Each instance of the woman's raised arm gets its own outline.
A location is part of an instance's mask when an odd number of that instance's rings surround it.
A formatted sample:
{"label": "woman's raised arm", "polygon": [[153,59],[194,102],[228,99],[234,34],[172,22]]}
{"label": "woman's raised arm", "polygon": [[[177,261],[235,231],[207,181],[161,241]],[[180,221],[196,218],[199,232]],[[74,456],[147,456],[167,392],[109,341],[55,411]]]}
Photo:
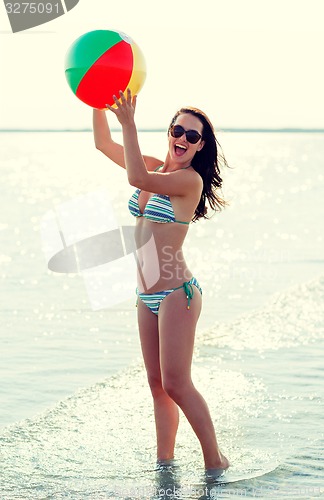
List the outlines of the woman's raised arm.
{"label": "woman's raised arm", "polygon": [[110,159],[122,168],[126,168],[125,164],[124,155],[124,150],[123,146],[117,143],[112,140],[111,134],[106,115],[106,112],[103,110],[93,109],[93,127],[94,139],[96,148],[106,155]]}
{"label": "woman's raised arm", "polygon": [[[118,165],[126,170],[126,166],[124,154],[124,147],[112,140],[111,134],[105,110],[93,109],[93,131],[95,144],[96,148],[106,155],[110,159]],[[161,161],[153,157],[144,155],[143,158],[145,164],[148,171],[154,170],[159,165],[161,165]]]}

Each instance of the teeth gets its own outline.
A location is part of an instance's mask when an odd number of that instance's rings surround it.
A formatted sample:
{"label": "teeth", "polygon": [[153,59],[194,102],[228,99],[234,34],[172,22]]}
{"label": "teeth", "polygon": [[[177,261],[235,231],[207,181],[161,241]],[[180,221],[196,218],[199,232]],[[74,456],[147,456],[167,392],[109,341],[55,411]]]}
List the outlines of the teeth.
{"label": "teeth", "polygon": [[175,145],[175,146],[182,149],[186,150],[187,148],[185,146],[178,144]]}

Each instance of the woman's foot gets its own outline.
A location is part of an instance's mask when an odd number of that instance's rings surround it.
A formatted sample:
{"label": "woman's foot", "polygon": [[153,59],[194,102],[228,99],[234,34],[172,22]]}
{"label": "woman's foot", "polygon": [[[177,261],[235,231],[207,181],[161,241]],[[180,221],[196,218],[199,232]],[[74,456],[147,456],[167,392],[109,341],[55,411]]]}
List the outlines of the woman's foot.
{"label": "woman's foot", "polygon": [[230,467],[230,463],[228,459],[220,452],[219,453],[218,459],[211,465],[213,466],[206,466],[206,467],[205,471],[207,476],[210,477],[216,478],[220,476]]}
{"label": "woman's foot", "polygon": [[156,468],[157,471],[161,471],[170,469],[174,467],[175,467],[175,462],[174,458],[170,459],[157,459]]}

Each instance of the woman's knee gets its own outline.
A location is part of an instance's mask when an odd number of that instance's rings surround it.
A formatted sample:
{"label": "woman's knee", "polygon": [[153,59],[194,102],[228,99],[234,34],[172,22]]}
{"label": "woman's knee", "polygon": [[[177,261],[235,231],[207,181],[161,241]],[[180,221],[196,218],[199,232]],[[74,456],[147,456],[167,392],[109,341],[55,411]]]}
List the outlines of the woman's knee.
{"label": "woman's knee", "polygon": [[148,374],[147,376],[148,382],[153,398],[155,398],[159,396],[164,390],[162,384],[161,378],[159,376],[153,375]]}
{"label": "woman's knee", "polygon": [[180,404],[183,397],[188,390],[192,384],[190,380],[186,380],[182,377],[169,375],[164,377],[163,378],[162,386],[164,391],[168,394],[168,396],[172,399],[178,404]]}

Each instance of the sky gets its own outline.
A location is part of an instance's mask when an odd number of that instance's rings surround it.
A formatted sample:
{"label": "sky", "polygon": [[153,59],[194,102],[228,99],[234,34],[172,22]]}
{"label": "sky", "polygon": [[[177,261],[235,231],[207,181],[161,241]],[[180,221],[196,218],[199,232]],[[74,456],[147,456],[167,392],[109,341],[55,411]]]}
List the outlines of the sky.
{"label": "sky", "polygon": [[[46,24],[18,33],[13,34],[2,1],[0,5],[0,128],[91,128],[91,109],[75,97],[67,85],[64,73],[64,61],[66,52],[75,39],[86,32],[98,29],[122,31],[132,37],[140,47],[146,59],[147,78],[138,98],[136,120],[139,127],[166,128],[175,111],[186,104],[204,109],[218,129],[230,127],[251,128],[324,128],[324,69],[323,60],[324,32],[323,28],[324,0],[136,0],[79,0],[79,4],[68,13]],[[112,126],[118,126],[115,117],[111,117]]]}

